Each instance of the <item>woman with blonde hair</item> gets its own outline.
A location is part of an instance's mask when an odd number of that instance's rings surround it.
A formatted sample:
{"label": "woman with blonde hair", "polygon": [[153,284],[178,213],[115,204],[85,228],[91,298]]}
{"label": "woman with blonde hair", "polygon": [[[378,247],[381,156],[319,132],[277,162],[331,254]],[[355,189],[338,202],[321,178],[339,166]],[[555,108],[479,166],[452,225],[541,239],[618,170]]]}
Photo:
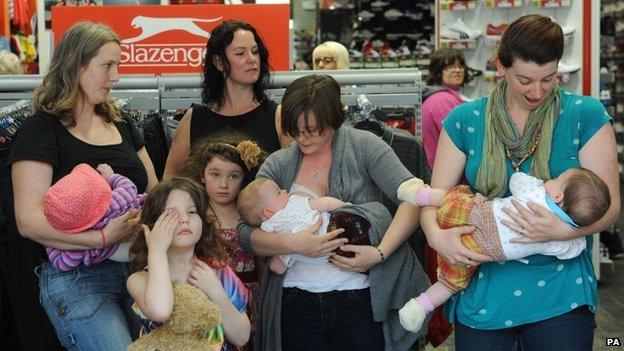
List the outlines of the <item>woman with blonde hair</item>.
{"label": "woman with blonde hair", "polygon": [[[15,214],[18,229],[21,235],[40,244],[65,250],[78,249],[104,248],[129,238],[134,231],[137,211],[131,211],[111,221],[102,230],[87,230],[71,235],[53,228],[44,215],[44,196],[51,185],[72,171],[78,164],[85,163],[95,168],[100,163],[108,163],[115,172],[127,177],[135,183],[139,192],[149,191],[156,182],[154,170],[141,138],[132,124],[123,119],[118,109],[108,96],[112,86],[119,78],[118,69],[121,59],[120,39],[108,26],[81,21],[64,33],[55,51],[49,71],[34,94],[35,114],[26,119],[16,137],[9,162],[12,166]],[[41,265],[35,269],[39,279],[41,302],[51,321],[62,346],[70,350],[124,350],[138,332],[141,323],[131,309],[132,300],[124,285],[132,270],[128,264],[106,260],[97,265],[87,266],[81,265],[69,271],[58,270],[46,259],[42,248]]]}
{"label": "woman with blonde hair", "polygon": [[344,70],[349,69],[350,62],[348,50],[340,43],[332,41],[327,41],[315,47],[313,51],[313,70]]}
{"label": "woman with blonde hair", "polygon": [[2,50],[0,53],[0,75],[20,75],[25,73],[22,67],[18,56],[13,53],[6,51]]}

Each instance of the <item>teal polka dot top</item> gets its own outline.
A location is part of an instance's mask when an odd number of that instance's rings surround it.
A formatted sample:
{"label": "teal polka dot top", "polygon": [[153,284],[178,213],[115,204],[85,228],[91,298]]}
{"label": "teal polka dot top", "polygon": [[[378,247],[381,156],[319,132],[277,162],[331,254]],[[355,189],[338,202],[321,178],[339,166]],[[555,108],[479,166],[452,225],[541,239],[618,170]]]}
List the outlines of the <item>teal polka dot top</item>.
{"label": "teal polka dot top", "polygon": [[[455,295],[446,305],[446,312],[451,322],[457,317],[462,324],[479,329],[501,329],[543,320],[566,313],[580,306],[587,305],[593,313],[597,304],[597,290],[593,266],[591,261],[592,237],[587,236],[587,249],[574,259],[560,260],[553,256],[536,255],[528,257],[528,264],[515,261],[482,264],[472,279],[467,289]],[[571,93],[561,89],[562,107],[554,129],[551,155],[549,163],[551,176],[556,177],[567,169],[580,166],[578,159],[579,151],[604,124],[612,121],[602,104],[596,99]],[[481,164],[484,139],[484,121],[487,96],[480,99],[457,106],[443,122],[445,130],[456,147],[466,155],[465,177],[475,192],[477,170]],[[529,174],[532,157],[522,165],[520,170]],[[507,160],[507,172],[509,176],[513,173],[513,169]]]}

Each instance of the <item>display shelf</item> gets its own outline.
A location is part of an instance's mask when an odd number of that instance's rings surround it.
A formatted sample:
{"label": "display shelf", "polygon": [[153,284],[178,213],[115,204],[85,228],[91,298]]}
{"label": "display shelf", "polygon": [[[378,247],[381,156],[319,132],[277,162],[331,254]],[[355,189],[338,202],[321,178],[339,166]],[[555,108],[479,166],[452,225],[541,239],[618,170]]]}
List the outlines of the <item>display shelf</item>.
{"label": "display shelf", "polygon": [[460,10],[470,10],[475,8],[476,6],[476,1],[461,1],[445,0],[441,0],[440,3],[440,9],[443,10],[459,11]]}
{"label": "display shelf", "polygon": [[567,7],[571,5],[571,0],[531,0],[531,6],[534,7],[552,8]]}
{"label": "display shelf", "polygon": [[476,46],[477,40],[475,39],[440,39],[440,46],[444,48],[451,48],[459,50],[466,50],[475,49],[477,45]]}
{"label": "display shelf", "polygon": [[491,48],[497,47],[500,41],[502,36],[500,35],[486,35],[484,41],[484,46],[489,47],[493,47]]}
{"label": "display shelf", "polygon": [[499,72],[493,71],[485,71],[483,76],[484,78],[484,82],[489,83],[498,83],[502,78],[503,77],[497,73]]}
{"label": "display shelf", "polygon": [[485,7],[490,8],[507,8],[520,7],[524,4],[523,0],[485,0]]}
{"label": "display shelf", "polygon": [[[461,49],[467,65],[484,72],[481,78],[475,79],[474,83],[463,87],[460,92],[469,99],[475,99],[490,94],[495,84],[500,78],[495,71],[486,65],[495,55],[502,36],[494,35],[499,33],[491,28],[488,36],[488,27],[499,28],[501,24],[509,24],[520,16],[535,13],[551,17],[564,28],[574,27],[574,31],[568,35],[564,36],[564,48],[562,61],[569,65],[579,66],[585,69],[570,75],[560,75],[559,79],[563,87],[570,92],[581,94],[593,94],[586,89],[591,89],[597,97],[599,91],[594,86],[599,74],[589,67],[584,66],[587,61],[585,56],[587,52],[598,52],[593,49],[587,51],[588,43],[595,42],[591,33],[585,33],[589,30],[594,31],[584,23],[585,7],[590,0],[559,1],[511,0],[484,0],[476,2],[476,7],[470,11],[442,11],[439,5],[438,10],[437,35],[436,42],[438,47],[451,47]],[[449,27],[459,19],[468,28],[473,31],[481,31],[484,39],[463,40],[447,39],[442,37],[442,28]],[[560,9],[544,7],[556,5],[569,6]],[[438,0],[438,4],[443,4],[445,0]],[[595,67],[597,58],[592,58]],[[592,26],[599,22],[594,19]],[[590,71],[592,76],[587,77]],[[621,71],[624,72],[624,66]]]}

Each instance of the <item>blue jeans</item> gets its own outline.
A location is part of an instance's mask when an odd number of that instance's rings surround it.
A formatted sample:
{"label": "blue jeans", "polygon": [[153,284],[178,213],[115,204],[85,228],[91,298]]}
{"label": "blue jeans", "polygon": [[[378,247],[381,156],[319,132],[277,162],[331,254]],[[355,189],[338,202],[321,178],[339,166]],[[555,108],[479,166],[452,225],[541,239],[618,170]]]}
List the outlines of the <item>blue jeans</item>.
{"label": "blue jeans", "polygon": [[283,288],[281,323],[282,349],[286,351],[316,351],[333,350],[384,351],[384,339],[382,327],[382,323],[373,321],[370,293],[370,289],[339,291],[334,291],[323,293],[313,293],[296,288]]}
{"label": "blue jeans", "polygon": [[581,306],[565,314],[541,321],[506,329],[492,330],[481,330],[471,328],[460,323],[456,317],[454,326],[455,330],[455,351],[475,351],[479,350],[498,351],[514,351],[518,350],[527,351],[588,351],[592,350],[595,324],[594,314],[585,306]]}
{"label": "blue jeans", "polygon": [[124,350],[137,336],[140,326],[140,320],[131,309],[133,301],[126,289],[126,281],[131,273],[128,263],[120,263],[106,260],[100,264],[89,267],[82,265],[73,270],[65,272],[56,269],[47,261],[36,269],[39,277],[40,295],[41,303],[52,323],[62,346],[70,350],[105,350],[109,351]]}

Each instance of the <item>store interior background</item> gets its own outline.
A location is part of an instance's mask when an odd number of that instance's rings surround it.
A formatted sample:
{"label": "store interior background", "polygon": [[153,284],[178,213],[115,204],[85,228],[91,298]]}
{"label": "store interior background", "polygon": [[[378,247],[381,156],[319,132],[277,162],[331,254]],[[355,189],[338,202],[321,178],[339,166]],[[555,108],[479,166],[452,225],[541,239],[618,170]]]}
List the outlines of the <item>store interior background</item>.
{"label": "store interior background", "polygon": [[[617,141],[620,177],[624,182],[624,127],[622,123],[624,110],[624,0],[591,1],[589,8],[585,0],[481,0],[471,1],[425,0],[225,0],[226,3],[290,3],[292,23],[290,47],[292,69],[311,69],[311,52],[317,44],[330,40],[341,42],[350,52],[351,69],[417,68],[421,71],[423,80],[428,75],[429,54],[438,47],[453,47],[463,51],[470,73],[476,78],[461,91],[468,99],[488,94],[500,78],[488,62],[495,51],[499,36],[496,28],[524,14],[535,13],[551,16],[570,32],[567,36],[559,81],[562,87],[572,92],[592,95],[599,98],[613,118]],[[0,42],[0,49],[10,49],[20,55],[26,74],[44,73],[51,54],[51,34],[46,28],[50,22],[49,8],[62,2],[69,6],[195,4],[224,3],[220,0],[12,0],[12,10],[8,0],[0,0],[0,36],[7,39]],[[614,336],[624,337],[624,324],[621,317],[624,312],[624,264],[621,260],[600,265],[596,250],[596,270],[603,269],[603,281],[599,290],[600,300],[605,308],[598,315],[598,327],[595,348],[602,349],[605,337]],[[468,38],[453,38],[446,35],[442,28],[456,26],[461,22],[471,32]],[[27,9],[27,15],[15,21],[9,14]],[[590,27],[583,22],[587,15],[592,17]],[[586,81],[585,70],[590,70],[590,81]],[[590,65],[584,64],[587,57],[592,61]],[[15,38],[11,44],[10,36]]]}

